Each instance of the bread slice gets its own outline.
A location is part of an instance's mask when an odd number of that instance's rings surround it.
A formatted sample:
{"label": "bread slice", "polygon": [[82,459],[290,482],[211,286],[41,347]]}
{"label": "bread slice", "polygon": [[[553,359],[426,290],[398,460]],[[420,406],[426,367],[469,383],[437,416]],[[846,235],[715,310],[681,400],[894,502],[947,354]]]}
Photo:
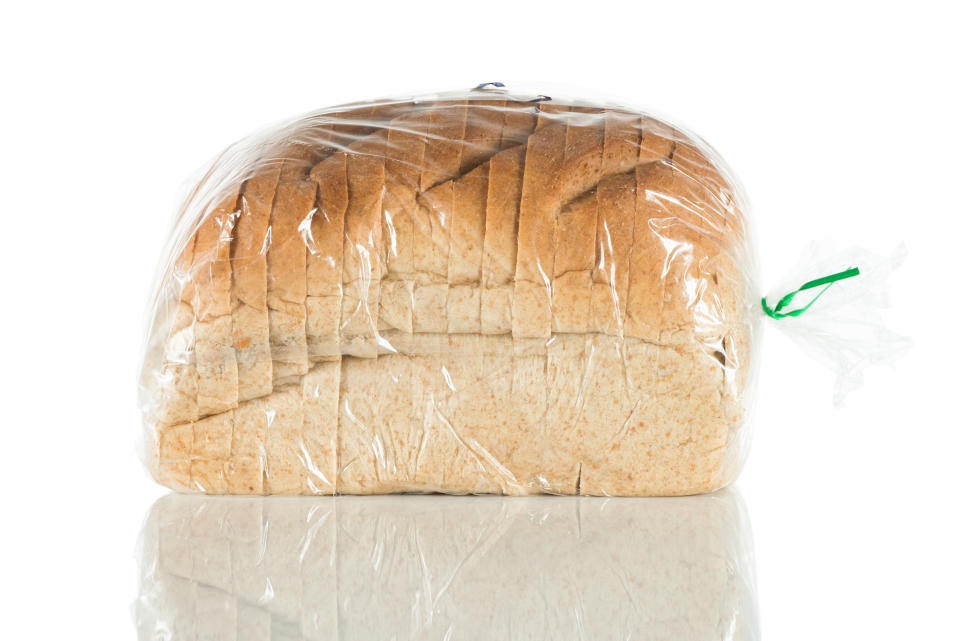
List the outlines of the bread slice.
{"label": "bread slice", "polygon": [[573,105],[560,104],[551,102],[549,98],[537,101],[537,116],[535,132],[539,132],[544,128],[559,124],[566,124],[568,113],[574,109]]}
{"label": "bread slice", "polygon": [[408,358],[411,375],[410,383],[418,388],[421,408],[420,418],[422,427],[420,439],[416,444],[416,468],[415,491],[443,491],[446,471],[445,465],[457,449],[456,435],[448,417],[451,388],[448,384],[445,368],[450,362],[447,334],[429,334],[421,337],[417,346],[407,351],[413,355],[408,357],[400,355],[393,358]]}
{"label": "bread slice", "polygon": [[203,418],[193,424],[193,447],[191,465],[191,486],[208,494],[223,494],[229,491],[228,479],[234,423],[234,411],[230,410],[216,415]]}
{"label": "bread slice", "polygon": [[470,172],[484,162],[501,148],[502,131],[504,127],[506,112],[506,100],[470,100],[468,104],[459,171],[457,175],[462,176]]}
{"label": "bread slice", "polygon": [[669,162],[673,156],[677,140],[681,137],[680,133],[673,127],[653,117],[642,115],[639,119],[639,128],[642,138],[639,151],[640,163],[646,163],[650,162],[659,163]]}
{"label": "bread slice", "polygon": [[461,163],[466,127],[467,108],[463,102],[454,102],[431,111],[429,135],[425,144],[422,169],[420,175],[420,195],[414,223],[414,262],[418,277],[414,292],[413,328],[415,332],[447,333],[446,307],[448,290],[447,271],[449,243],[449,221],[453,206],[453,183],[447,181],[458,173]]}
{"label": "bread slice", "polygon": [[620,172],[618,162],[630,167],[636,154],[627,149],[620,155],[605,155],[605,145],[607,134],[607,114],[604,110],[589,108],[582,108],[567,114],[565,118],[566,128],[563,159],[561,201],[565,203],[594,187],[602,176]]}
{"label": "bread slice", "polygon": [[663,308],[661,318],[659,343],[663,344],[682,345],[694,342],[704,320],[698,321],[709,275],[703,269],[703,261],[717,252],[713,249],[699,246],[705,239],[700,227],[702,220],[700,216],[687,210],[685,202],[675,199],[679,182],[684,182],[682,177],[672,166],[662,171],[665,181],[659,191],[647,190],[647,199],[656,202],[659,213],[652,225],[657,236],[668,241],[672,247],[662,264],[659,276],[663,290]]}
{"label": "bread slice", "polygon": [[449,244],[448,219],[453,205],[453,182],[445,182],[420,196],[414,222],[414,263],[417,274],[414,292],[413,327],[415,333],[447,333],[446,303],[448,287],[447,272]]}
{"label": "bread slice", "polygon": [[302,378],[300,386],[303,410],[302,456],[305,469],[305,483],[304,492],[310,494],[336,494],[336,489],[338,457],[337,453],[339,416],[339,399],[341,363],[338,359],[318,363]]}
{"label": "bread slice", "polygon": [[375,426],[377,416],[378,398],[373,394],[365,393],[365,390],[376,390],[380,359],[347,357],[342,360],[339,402],[339,425],[337,434],[338,456],[337,488],[339,492],[350,494],[376,494],[381,486],[377,470],[379,441],[376,437]]}
{"label": "bread slice", "polygon": [[[580,494],[600,494],[607,480],[603,475],[609,466],[609,461],[617,455],[622,446],[622,436],[633,407],[624,370],[625,340],[617,336],[591,334],[586,337],[584,348],[584,367],[582,377],[582,406],[579,430],[572,433],[580,440],[579,458],[581,463],[578,485]],[[632,456],[632,450],[625,455]]]}
{"label": "bread slice", "polygon": [[450,492],[462,492],[499,493],[505,484],[502,476],[500,461],[492,457],[487,447],[491,435],[487,418],[484,414],[486,383],[483,377],[484,346],[482,338],[479,334],[449,336],[449,354],[436,381],[442,379],[446,389],[446,409],[444,416],[452,449],[442,462],[444,472],[442,488]]}
{"label": "bread slice", "polygon": [[263,494],[267,460],[266,449],[266,441],[271,400],[268,396],[240,403],[234,413],[234,422],[230,461],[227,477],[230,494]]}
{"label": "bread slice", "polygon": [[636,208],[633,235],[634,249],[630,254],[630,282],[627,302],[626,331],[630,336],[644,339],[655,343],[659,343],[664,301],[664,288],[663,273],[668,270],[672,257],[669,246],[665,245],[660,229],[661,222],[667,214],[664,210],[664,194],[668,193],[672,172],[670,166],[660,163],[650,163],[636,166],[635,174],[637,189]]}
{"label": "bread slice", "polygon": [[559,215],[557,225],[557,247],[554,261],[552,285],[552,328],[555,333],[587,333],[590,329],[591,290],[593,283],[593,270],[596,264],[598,208],[597,189],[592,189],[563,207]]}
{"label": "bread slice", "polygon": [[[425,436],[423,430],[423,381],[416,376],[411,357],[405,351],[401,354],[381,354],[378,358],[378,368],[376,384],[376,397],[377,409],[375,417],[376,425],[373,433],[379,435],[380,458],[378,468],[380,473],[378,486],[386,491],[418,491],[417,466]],[[354,393],[363,395],[363,390],[357,389]]]}
{"label": "bread slice", "polygon": [[420,192],[427,192],[433,187],[458,175],[460,169],[465,143],[467,116],[470,110],[466,101],[451,101],[434,105],[430,112],[430,121],[427,145],[424,152],[422,169],[420,176]]}
{"label": "bread slice", "polygon": [[230,190],[204,218],[197,232],[191,271],[196,289],[194,309],[196,313],[196,355],[198,378],[198,414],[202,416],[218,413],[236,407],[238,400],[238,376],[236,356],[233,349],[230,296],[231,278],[230,247],[239,210],[237,206],[239,186]]}
{"label": "bread slice", "polygon": [[634,216],[637,194],[634,170],[604,178],[597,187],[598,214],[597,231],[597,267],[594,271],[594,280],[591,290],[591,328],[608,335],[623,336],[627,305],[630,271],[630,256],[634,246]]}
{"label": "bread slice", "polygon": [[342,310],[343,233],[345,216],[348,204],[347,163],[345,154],[334,154],[314,167],[311,176],[316,182],[319,193],[316,209],[310,223],[310,233],[307,243],[306,270],[306,333],[309,357],[311,361],[340,358],[340,325]]}
{"label": "bread slice", "polygon": [[[170,330],[165,346],[163,363],[159,375],[157,424],[162,425],[172,425],[196,420],[199,416],[198,398],[198,376],[196,364],[189,356],[195,351],[195,338],[196,316],[191,305],[180,300],[176,305]],[[190,243],[177,262],[181,265],[187,253],[191,262],[193,243]],[[189,267],[189,262],[180,279],[190,278],[185,275]]]}
{"label": "bread slice", "polygon": [[488,470],[494,477],[499,493],[513,495],[529,493],[530,489],[514,467],[514,456],[521,461],[529,459],[531,443],[524,441],[524,434],[530,430],[519,430],[511,412],[504,410],[512,405],[514,393],[514,348],[512,336],[507,335],[483,335],[482,340],[482,380],[476,395],[476,412],[479,421],[477,431],[481,447],[489,456]]}
{"label": "bread slice", "polygon": [[517,258],[517,235],[524,166],[525,146],[516,146],[505,150],[494,156],[489,161],[487,198],[481,272],[482,281],[481,300],[481,330],[483,334],[510,334],[512,330],[513,283]]}
{"label": "bread slice", "polygon": [[346,170],[349,199],[345,215],[343,245],[343,297],[341,321],[341,346],[343,353],[367,357],[375,356],[377,352],[377,334],[380,288],[383,271],[380,249],[382,241],[382,202],[384,179],[384,149],[387,135],[378,133],[352,146],[346,156]]}
{"label": "bread slice", "polygon": [[504,107],[503,127],[500,140],[500,149],[504,150],[526,143],[527,138],[533,133],[537,125],[539,112],[538,103],[515,101],[510,100]]}
{"label": "bread slice", "polygon": [[191,475],[191,463],[193,447],[193,423],[170,425],[158,425],[155,429],[155,459],[150,470],[156,481],[169,488],[179,491],[196,491],[192,484]]}
{"label": "bread slice", "polygon": [[512,309],[512,334],[519,338],[549,337],[551,327],[549,289],[555,246],[555,218],[561,204],[562,174],[566,127],[562,122],[542,128],[529,138],[526,148],[517,237],[517,258]]}
{"label": "bread slice", "polygon": [[547,408],[547,389],[546,344],[542,339],[513,337],[513,362],[511,370],[511,402],[507,411],[509,418],[502,438],[508,449],[505,459],[505,466],[512,472],[517,484],[510,493],[523,494],[543,491],[545,484],[543,479],[541,458],[543,449],[543,438]]}
{"label": "bread slice", "polygon": [[303,453],[306,448],[303,441],[304,413],[301,387],[298,383],[283,386],[270,397],[264,417],[266,421],[264,492],[268,494],[301,494],[307,489],[306,478],[307,465]]}
{"label": "bread slice", "polygon": [[505,101],[471,101],[467,122],[459,177],[454,184],[453,203],[450,225],[450,244],[448,266],[448,331],[452,333],[479,333],[481,328],[481,280],[490,158],[500,147],[507,113]]}
{"label": "bread slice", "polygon": [[602,171],[604,175],[618,174],[630,170],[643,156],[643,147],[641,140],[643,118],[637,114],[609,108],[605,113],[603,150],[602,155]]}
{"label": "bread slice", "polygon": [[423,163],[426,136],[429,132],[430,112],[424,109],[400,118],[394,122],[388,132],[389,155],[385,161],[385,185],[383,201],[383,222],[386,257],[386,272],[381,288],[379,327],[381,333],[394,330],[409,334],[413,332],[413,294],[416,272],[414,258],[414,227],[420,183],[420,168]]}
{"label": "bread slice", "polygon": [[238,402],[270,394],[273,388],[272,361],[270,347],[270,328],[267,301],[267,257],[270,233],[270,215],[280,174],[280,162],[262,164],[246,183],[240,197],[240,214],[237,221],[232,254],[233,279],[231,289],[232,331],[238,370]]}
{"label": "bread slice", "polygon": [[267,300],[270,323],[270,338],[274,385],[281,384],[306,373],[308,366],[306,331],[306,261],[307,249],[301,231],[305,220],[309,222],[316,198],[316,183],[293,178],[287,180],[281,167],[281,178],[277,186],[276,195],[270,218],[270,246],[267,256],[268,267]]}
{"label": "bread slice", "polygon": [[546,346],[546,380],[550,382],[547,388],[547,397],[543,439],[541,451],[541,474],[544,492],[560,494],[578,494],[581,463],[584,455],[584,429],[594,420],[594,415],[586,405],[586,384],[585,375],[587,371],[586,350],[588,336],[581,333],[555,334]]}
{"label": "bread slice", "polygon": [[468,333],[481,334],[481,278],[489,163],[485,163],[455,181],[453,185],[453,204],[449,226],[450,230],[447,277],[448,281],[447,318],[449,333]]}
{"label": "bread slice", "polygon": [[[158,398],[156,420],[158,425],[171,425],[196,420],[199,416],[197,401],[198,376],[195,359],[195,328],[196,324],[195,301],[196,289],[192,273],[193,259],[196,242],[195,230],[188,235],[176,254],[176,258],[172,262],[171,277],[176,284],[178,299],[172,312],[170,329],[163,348],[163,358],[158,379]],[[181,216],[200,187],[199,183],[194,193],[184,204]]]}

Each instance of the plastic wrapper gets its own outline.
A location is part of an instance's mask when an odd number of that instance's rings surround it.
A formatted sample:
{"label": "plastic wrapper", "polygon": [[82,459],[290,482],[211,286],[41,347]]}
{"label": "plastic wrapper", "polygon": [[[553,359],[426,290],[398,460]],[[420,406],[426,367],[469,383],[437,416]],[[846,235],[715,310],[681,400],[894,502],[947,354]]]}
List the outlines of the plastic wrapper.
{"label": "plastic wrapper", "polygon": [[572,639],[699,641],[760,639],[749,522],[740,497],[729,489],[706,496],[628,500],[544,497],[350,497],[276,499],[167,495],[150,510],[140,543],[141,590],[134,611],[141,640],[250,639],[428,640],[495,639],[505,640]]}
{"label": "plastic wrapper", "polygon": [[612,104],[518,95],[488,87],[465,92],[354,104],[312,113],[234,144],[213,162],[183,203],[157,281],[140,384],[145,430],[142,453],[155,479],[173,489],[211,493],[306,494],[414,492],[617,495],[681,495],[712,491],[733,481],[746,454],[760,299],[744,194],[717,154],[698,137],[645,113]]}
{"label": "plastic wrapper", "polygon": [[887,257],[858,247],[838,249],[829,239],[810,243],[781,285],[765,298],[774,301],[779,300],[799,284],[835,270],[855,266],[859,272],[856,278],[844,281],[842,287],[815,288],[806,292],[806,297],[796,301],[795,308],[802,307],[814,297],[817,303],[798,316],[778,319],[776,326],[808,353],[835,372],[834,404],[841,407],[848,393],[864,384],[863,369],[876,364],[891,364],[911,346],[911,340],[888,329],[880,311],[890,306],[888,282],[892,273],[905,260],[906,250],[902,245]]}

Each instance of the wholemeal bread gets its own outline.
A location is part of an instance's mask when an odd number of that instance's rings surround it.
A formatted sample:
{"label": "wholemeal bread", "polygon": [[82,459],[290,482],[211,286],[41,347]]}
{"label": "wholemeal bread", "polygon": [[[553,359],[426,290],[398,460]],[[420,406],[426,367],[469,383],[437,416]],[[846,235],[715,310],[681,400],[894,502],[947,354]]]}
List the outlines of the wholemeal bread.
{"label": "wholemeal bread", "polygon": [[222,158],[186,204],[156,309],[164,309],[150,333],[162,356],[145,360],[143,391],[149,429],[148,458],[155,477],[172,488],[215,493],[362,493],[413,492],[668,495],[711,491],[732,481],[741,462],[754,326],[751,252],[740,190],[709,146],[656,118],[620,107],[517,98],[498,91],[478,91],[423,101],[370,103],[309,116]]}

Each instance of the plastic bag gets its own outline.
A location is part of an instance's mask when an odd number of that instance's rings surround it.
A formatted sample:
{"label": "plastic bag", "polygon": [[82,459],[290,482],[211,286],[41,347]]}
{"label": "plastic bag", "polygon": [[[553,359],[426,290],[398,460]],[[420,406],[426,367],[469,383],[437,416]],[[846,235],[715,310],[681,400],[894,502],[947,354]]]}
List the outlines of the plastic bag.
{"label": "plastic bag", "polygon": [[140,542],[140,593],[134,610],[140,639],[176,641],[205,638],[379,640],[448,639],[552,639],[739,640],[759,639],[750,524],[737,493],[727,490],[706,496],[622,501],[534,497],[515,499],[483,497],[358,497],[274,499],[167,495],[151,508]]}
{"label": "plastic bag", "polygon": [[491,86],[472,91],[356,104],[315,112],[229,147],[210,167],[182,206],[156,286],[139,389],[144,421],[143,457],[157,481],[178,490],[218,493],[297,494],[417,492],[620,495],[682,495],[716,490],[734,480],[745,458],[760,319],[758,278],[742,189],[716,153],[699,138],[652,116],[615,105],[511,94]]}

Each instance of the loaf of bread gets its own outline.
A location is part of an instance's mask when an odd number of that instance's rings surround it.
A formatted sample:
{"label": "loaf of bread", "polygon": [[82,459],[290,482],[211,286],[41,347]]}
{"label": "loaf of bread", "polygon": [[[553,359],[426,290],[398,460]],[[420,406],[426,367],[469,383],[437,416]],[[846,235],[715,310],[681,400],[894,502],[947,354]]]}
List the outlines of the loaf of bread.
{"label": "loaf of bread", "polygon": [[140,542],[140,589],[134,612],[140,640],[184,641],[206,639],[343,641],[496,639],[500,641],[558,640],[743,641],[759,639],[750,525],[740,497],[731,489],[704,496],[600,502],[583,498],[525,497],[515,499],[484,497],[399,496],[273,499],[257,497],[164,496],[150,510]]}
{"label": "loaf of bread", "polygon": [[755,273],[742,192],[715,152],[696,137],[649,115],[612,105],[519,96],[489,89],[420,99],[363,103],[318,112],[231,146],[211,166],[183,205],[160,273],[141,379],[145,459],[156,480],[176,490],[241,494],[362,494],[404,492],[621,495],[680,495],[711,491],[732,482],[744,458],[752,347],[755,341]]}

